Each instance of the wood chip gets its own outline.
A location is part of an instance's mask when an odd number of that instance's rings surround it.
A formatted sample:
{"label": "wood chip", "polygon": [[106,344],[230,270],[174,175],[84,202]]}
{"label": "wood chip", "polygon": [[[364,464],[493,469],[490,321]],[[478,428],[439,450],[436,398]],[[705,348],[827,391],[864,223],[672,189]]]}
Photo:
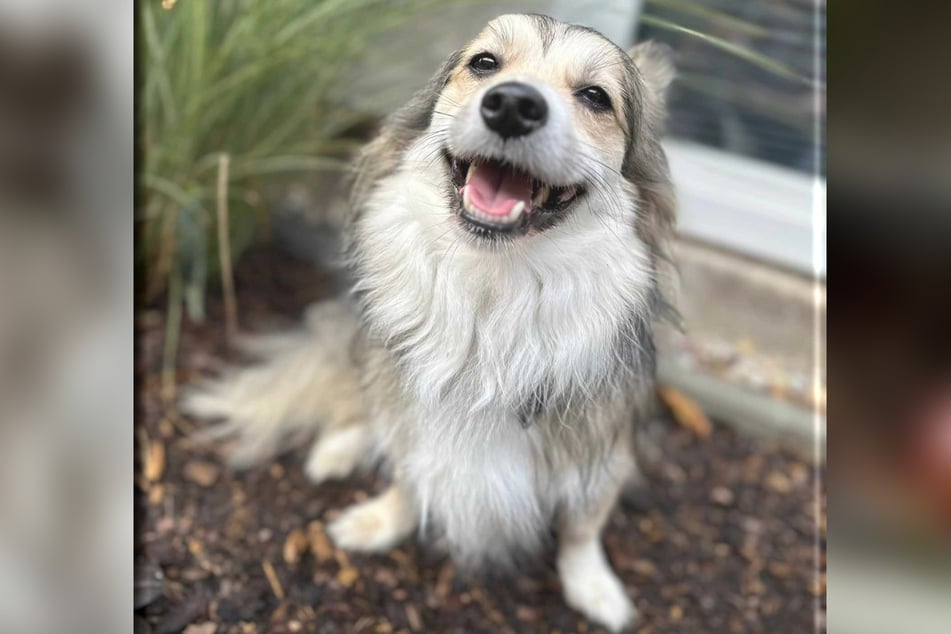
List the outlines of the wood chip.
{"label": "wood chip", "polygon": [[735,494],[729,488],[722,486],[715,486],[710,493],[710,499],[715,503],[721,506],[731,506],[735,500]]}
{"label": "wood chip", "polygon": [[323,523],[319,521],[313,521],[308,525],[307,534],[310,550],[317,562],[321,563],[326,562],[334,558],[334,549],[324,529]]}
{"label": "wood chip", "polygon": [[183,472],[185,478],[203,487],[209,487],[215,483],[219,477],[220,469],[216,464],[205,461],[194,460],[186,463]]}
{"label": "wood chip", "polygon": [[658,386],[657,391],[660,398],[669,410],[677,422],[688,429],[701,438],[708,438],[712,432],[712,424],[697,404],[682,392],[672,387],[666,386]]}
{"label": "wood chip", "polygon": [[537,609],[523,605],[517,605],[515,611],[516,618],[520,621],[525,622],[534,622],[539,620],[540,614]]}
{"label": "wood chip", "polygon": [[804,485],[809,481],[810,469],[805,464],[799,463],[793,463],[789,468],[790,477],[794,484],[798,486]]}
{"label": "wood chip", "polygon": [[287,618],[289,607],[288,603],[282,601],[278,606],[271,614],[270,619],[272,623],[281,622],[285,622]]}
{"label": "wood chip", "polygon": [[285,562],[291,566],[295,566],[306,553],[309,549],[310,545],[307,534],[300,528],[296,528],[288,534],[283,546],[283,557]]}
{"label": "wood chip", "polygon": [[360,575],[358,569],[352,566],[345,566],[340,569],[337,575],[337,581],[342,585],[349,588],[359,579]]}
{"label": "wood chip", "polygon": [[157,482],[163,475],[165,468],[165,450],[164,445],[161,441],[155,440],[151,440],[148,445],[148,448],[144,470],[146,478],[149,482]]}
{"label": "wood chip", "polygon": [[454,565],[451,561],[447,561],[439,572],[434,592],[434,596],[441,602],[445,602],[451,592],[455,571]]}
{"label": "wood chip", "polygon": [[175,434],[175,428],[171,421],[164,417],[159,423],[159,431],[162,437],[166,439],[171,439]]}
{"label": "wood chip", "polygon": [[675,604],[670,607],[669,612],[669,617],[672,622],[679,622],[683,617],[683,608],[680,606]]}
{"label": "wood chip", "polygon": [[653,577],[657,571],[656,566],[650,560],[642,559],[637,559],[632,562],[631,565],[632,570],[638,574],[647,577]]}
{"label": "wood chip", "polygon": [[273,566],[269,560],[263,560],[261,564],[273,593],[279,600],[283,600],[285,595],[282,586]]}
{"label": "wood chip", "polygon": [[423,631],[423,626],[422,621],[417,608],[412,604],[406,604],[405,611],[409,625],[413,631]]}
{"label": "wood chip", "polygon": [[183,634],[215,634],[217,627],[216,623],[210,622],[199,624],[193,624],[188,626],[183,630]]}
{"label": "wood chip", "polygon": [[149,504],[153,506],[158,506],[164,501],[165,491],[164,485],[160,484],[156,484],[150,487],[148,495]]}
{"label": "wood chip", "polygon": [[337,562],[340,567],[349,567],[350,563],[349,559],[345,551],[341,550],[336,550],[332,553],[334,558]]}
{"label": "wood chip", "polygon": [[789,493],[792,489],[792,483],[786,475],[778,471],[774,471],[766,476],[766,485],[775,492],[783,494]]}

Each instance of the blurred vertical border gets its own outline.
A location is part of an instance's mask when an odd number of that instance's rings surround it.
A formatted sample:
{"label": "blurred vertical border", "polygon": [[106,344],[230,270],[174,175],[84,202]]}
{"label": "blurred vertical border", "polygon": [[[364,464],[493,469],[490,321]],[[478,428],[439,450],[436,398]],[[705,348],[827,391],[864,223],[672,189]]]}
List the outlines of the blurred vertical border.
{"label": "blurred vertical border", "polygon": [[132,584],[132,497],[128,478],[132,472],[133,352],[132,332],[133,68],[133,3],[122,0],[5,0],[0,3],[0,509],[0,632],[131,632],[132,620],[126,597]]}
{"label": "blurred vertical border", "polygon": [[829,318],[829,500],[828,625],[832,632],[936,634],[951,628],[951,428],[951,181],[951,83],[946,81],[951,53],[947,32],[951,11],[939,2],[862,2],[850,0],[829,4],[829,214],[828,239],[832,294]]}

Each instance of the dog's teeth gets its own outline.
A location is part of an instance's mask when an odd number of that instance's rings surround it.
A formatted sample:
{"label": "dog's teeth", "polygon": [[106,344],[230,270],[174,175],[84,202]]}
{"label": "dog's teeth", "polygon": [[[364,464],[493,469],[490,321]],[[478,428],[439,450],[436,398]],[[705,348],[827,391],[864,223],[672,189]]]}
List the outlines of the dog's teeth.
{"label": "dog's teeth", "polygon": [[463,202],[464,206],[467,210],[471,211],[473,210],[470,199],[470,188],[467,186],[463,188]]}
{"label": "dog's teeth", "polygon": [[536,194],[532,200],[534,206],[539,207],[543,205],[547,199],[551,191],[549,185],[542,185],[538,190]]}
{"label": "dog's teeth", "polygon": [[524,210],[526,205],[525,201],[520,201],[512,208],[507,216],[507,219],[513,220],[519,217]]}

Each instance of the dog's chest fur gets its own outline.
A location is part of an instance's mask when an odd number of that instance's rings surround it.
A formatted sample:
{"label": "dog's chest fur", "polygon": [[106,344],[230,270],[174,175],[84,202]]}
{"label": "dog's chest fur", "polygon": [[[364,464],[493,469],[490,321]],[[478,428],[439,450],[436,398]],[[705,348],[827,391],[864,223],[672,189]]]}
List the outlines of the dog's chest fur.
{"label": "dog's chest fur", "polygon": [[631,410],[617,404],[617,393],[628,387],[633,369],[623,352],[638,345],[630,326],[648,314],[648,293],[652,282],[644,249],[630,222],[616,215],[597,217],[584,208],[562,226],[519,245],[502,246],[496,251],[471,247],[452,222],[436,178],[407,168],[383,180],[353,228],[359,294],[370,340],[382,348],[377,363],[391,363],[401,394],[383,406],[390,457],[413,488],[423,512],[435,520],[462,558],[485,557],[493,534],[499,546],[530,545],[551,518],[565,491],[576,490],[578,477],[610,477],[619,467],[604,456],[609,444],[617,439],[616,424]]}
{"label": "dog's chest fur", "polygon": [[597,215],[584,206],[561,226],[521,243],[490,248],[470,245],[446,209],[438,178],[409,167],[383,181],[356,226],[357,287],[370,331],[399,357],[405,386],[424,404],[454,403],[460,414],[501,407],[514,412],[541,396],[552,402],[582,394],[590,398],[617,369],[621,352],[639,344],[630,340],[631,323],[649,312],[649,297],[653,282],[645,249],[635,234],[631,217],[620,218],[620,208],[634,209],[633,200],[622,201],[618,213]]}

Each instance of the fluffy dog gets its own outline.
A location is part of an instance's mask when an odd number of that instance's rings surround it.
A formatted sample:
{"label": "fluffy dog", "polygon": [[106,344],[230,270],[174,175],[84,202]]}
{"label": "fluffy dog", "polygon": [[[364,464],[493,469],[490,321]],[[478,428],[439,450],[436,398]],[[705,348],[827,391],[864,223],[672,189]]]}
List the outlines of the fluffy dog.
{"label": "fluffy dog", "polygon": [[675,207],[665,156],[659,144],[664,112],[664,95],[673,73],[668,49],[646,41],[626,53],[595,31],[535,15],[506,15],[493,20],[472,42],[450,56],[426,87],[392,117],[359,157],[345,239],[352,294],[311,308],[304,331],[251,342],[262,362],[199,388],[188,397],[187,408],[197,416],[226,419],[218,431],[239,438],[238,463],[247,464],[279,448],[291,431],[320,428],[306,468],[315,481],[346,476],[360,464],[383,462],[393,482],[380,496],[348,508],[328,529],[338,546],[355,551],[384,551],[415,532],[446,545],[457,561],[470,567],[511,563],[516,554],[535,551],[553,533],[557,538],[557,564],[568,604],[615,631],[631,623],[635,610],[601,549],[600,531],[624,483],[634,473],[633,429],[653,401],[654,353],[652,326],[665,306],[659,284]]}

